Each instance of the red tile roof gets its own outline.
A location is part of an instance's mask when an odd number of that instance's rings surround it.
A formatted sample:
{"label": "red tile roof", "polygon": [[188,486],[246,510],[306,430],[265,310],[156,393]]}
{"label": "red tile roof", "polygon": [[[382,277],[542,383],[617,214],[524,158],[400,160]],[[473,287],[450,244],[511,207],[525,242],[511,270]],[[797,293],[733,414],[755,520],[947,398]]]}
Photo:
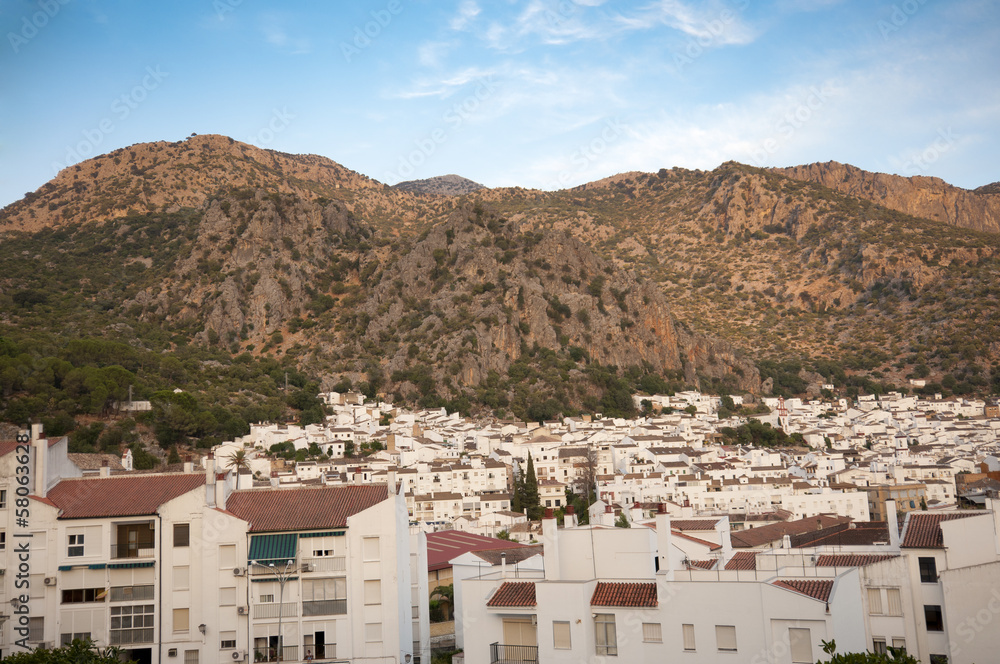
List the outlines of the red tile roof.
{"label": "red tile roof", "polygon": [[688,567],[692,568],[696,568],[706,570],[712,570],[717,562],[716,559],[709,559],[705,560],[688,560]]}
{"label": "red tile roof", "polygon": [[536,601],[535,584],[532,582],[504,582],[493,595],[487,603],[487,607],[532,607],[536,606]]}
{"label": "red tile roof", "polygon": [[756,570],[756,551],[736,551],[730,560],[725,565],[725,570]]}
{"label": "red tile roof", "polygon": [[816,567],[860,567],[891,559],[898,557],[897,555],[879,554],[832,554],[819,556],[816,563]]}
{"label": "red tile roof", "polygon": [[454,558],[470,551],[519,548],[527,546],[518,543],[454,530],[427,533],[428,570],[433,571],[451,567],[449,561]]}
{"label": "red tile roof", "polygon": [[252,489],[233,492],[225,506],[228,511],[250,523],[250,532],[268,532],[346,527],[347,518],[365,510],[387,499],[387,487],[383,484],[365,485],[331,486],[285,489]]}
{"label": "red tile roof", "polygon": [[794,521],[775,523],[731,533],[731,543],[734,548],[756,548],[781,539],[786,535],[794,535],[819,530],[850,521],[850,517],[827,515],[823,514]]}
{"label": "red tile roof", "polygon": [[696,520],[690,519],[682,520],[671,520],[671,528],[684,531],[714,531],[719,519],[700,519]]}
{"label": "red tile roof", "polygon": [[831,593],[834,581],[830,580],[817,580],[813,579],[801,580],[789,580],[776,580],[773,585],[786,588],[824,602],[828,601]]}
{"label": "red tile roof", "polygon": [[904,534],[902,539],[901,546],[907,548],[944,548],[943,535],[939,524],[944,521],[978,515],[974,513],[945,513],[939,514],[909,513]]}
{"label": "red tile roof", "polygon": [[634,583],[598,582],[591,600],[591,606],[624,607],[654,607],[658,606],[656,583]]}
{"label": "red tile roof", "polygon": [[204,485],[206,476],[202,473],[187,474],[144,475],[62,480],[47,493],[47,498],[61,510],[59,519],[110,517],[139,516],[154,515],[162,504]]}

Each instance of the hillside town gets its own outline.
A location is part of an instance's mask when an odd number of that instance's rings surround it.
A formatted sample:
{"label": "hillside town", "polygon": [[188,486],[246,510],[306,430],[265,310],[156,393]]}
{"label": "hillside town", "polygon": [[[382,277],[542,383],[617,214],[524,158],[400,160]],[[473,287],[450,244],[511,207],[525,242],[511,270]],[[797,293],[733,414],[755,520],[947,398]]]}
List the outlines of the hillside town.
{"label": "hillside town", "polygon": [[[66,438],[47,438],[41,424],[0,445],[0,657],[19,647],[54,647],[84,636],[140,662],[431,662],[434,653],[453,653],[452,662],[643,661],[677,657],[692,662],[715,662],[736,652],[734,661],[814,663],[833,639],[841,652],[904,650],[923,662],[990,662],[1000,643],[995,621],[1000,612],[1000,413],[995,402],[891,395],[836,400],[766,399],[752,409],[739,398],[689,393],[634,397],[644,416],[632,420],[585,416],[542,422],[475,420],[441,410],[411,411],[351,393],[323,393],[329,414],[321,425],[258,423],[246,435],[162,471],[134,471],[130,454],[70,454]],[[781,431],[781,444],[754,444],[753,434]]]}

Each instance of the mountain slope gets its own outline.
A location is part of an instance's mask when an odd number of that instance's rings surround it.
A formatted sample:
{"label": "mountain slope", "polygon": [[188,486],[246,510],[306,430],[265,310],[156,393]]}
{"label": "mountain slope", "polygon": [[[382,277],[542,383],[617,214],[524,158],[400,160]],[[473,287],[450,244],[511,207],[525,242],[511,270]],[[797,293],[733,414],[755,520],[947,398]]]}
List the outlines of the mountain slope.
{"label": "mountain slope", "polygon": [[450,196],[458,196],[471,193],[485,187],[481,184],[454,174],[439,176],[426,179],[400,182],[394,188],[417,193]]}
{"label": "mountain slope", "polygon": [[788,168],[777,168],[773,171],[795,179],[816,182],[841,193],[871,201],[881,206],[907,214],[974,230],[996,233],[1000,231],[1000,196],[995,189],[984,187],[971,191],[949,185],[939,178],[919,176],[909,177],[867,172],[852,166],[831,161]]}

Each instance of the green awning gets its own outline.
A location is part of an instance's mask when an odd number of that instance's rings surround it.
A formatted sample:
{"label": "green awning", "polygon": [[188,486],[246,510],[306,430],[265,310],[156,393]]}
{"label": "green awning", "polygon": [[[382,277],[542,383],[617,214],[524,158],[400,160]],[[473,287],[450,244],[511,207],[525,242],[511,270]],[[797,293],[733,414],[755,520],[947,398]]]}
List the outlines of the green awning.
{"label": "green awning", "polygon": [[288,560],[295,560],[297,549],[297,534],[277,534],[273,535],[252,535],[248,556],[248,561],[267,565],[273,563],[277,567],[283,567]]}
{"label": "green awning", "polygon": [[[87,566],[89,570],[90,569],[94,570],[101,569],[105,569],[106,565],[106,564],[102,563],[98,563],[96,564],[91,564]],[[150,563],[151,567],[152,563]]]}
{"label": "green awning", "polygon": [[346,531],[341,530],[341,531],[312,532],[303,533],[299,533],[298,536],[300,538],[311,538],[333,536],[344,536]]}
{"label": "green awning", "polygon": [[123,563],[118,563],[108,564],[107,567],[109,569],[120,569],[137,568],[154,567],[154,561],[149,561],[147,562]]}

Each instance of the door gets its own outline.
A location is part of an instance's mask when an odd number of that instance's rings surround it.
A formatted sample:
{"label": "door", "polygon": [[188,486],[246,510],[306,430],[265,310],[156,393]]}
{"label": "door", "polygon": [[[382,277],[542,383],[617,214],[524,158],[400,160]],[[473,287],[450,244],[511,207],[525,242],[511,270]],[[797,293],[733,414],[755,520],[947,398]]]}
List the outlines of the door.
{"label": "door", "polygon": [[498,654],[498,661],[508,664],[525,664],[537,662],[538,658],[536,628],[531,618],[512,618],[503,620],[503,642],[500,646]]}

